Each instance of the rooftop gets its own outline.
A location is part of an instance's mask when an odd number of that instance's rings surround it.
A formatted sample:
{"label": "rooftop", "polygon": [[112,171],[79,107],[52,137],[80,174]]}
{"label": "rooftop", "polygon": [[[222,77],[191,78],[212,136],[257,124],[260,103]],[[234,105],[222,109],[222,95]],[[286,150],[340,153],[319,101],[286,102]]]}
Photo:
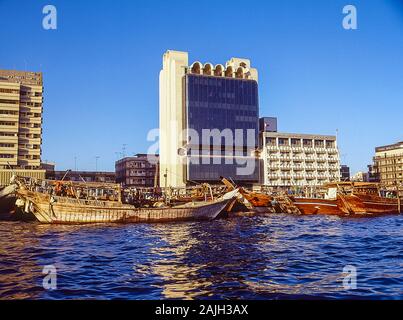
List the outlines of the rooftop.
{"label": "rooftop", "polygon": [[386,151],[399,149],[403,148],[403,141],[401,141],[390,145],[388,145],[377,147],[375,149],[376,152],[381,152]]}
{"label": "rooftop", "polygon": [[0,81],[3,81],[19,83],[29,85],[37,85],[41,86],[43,85],[43,81],[42,72],[30,72],[26,71],[10,70],[0,70]]}
{"label": "rooftop", "polygon": [[276,132],[264,131],[263,134],[267,137],[271,137],[290,138],[294,138],[313,139],[321,139],[332,140],[336,140],[336,136],[332,135],[328,135],[310,134],[292,133]]}

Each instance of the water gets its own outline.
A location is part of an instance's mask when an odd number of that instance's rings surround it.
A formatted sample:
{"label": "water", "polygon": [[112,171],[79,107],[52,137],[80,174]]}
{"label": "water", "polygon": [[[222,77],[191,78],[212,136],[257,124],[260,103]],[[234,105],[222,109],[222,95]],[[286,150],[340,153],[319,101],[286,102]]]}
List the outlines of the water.
{"label": "water", "polygon": [[[242,217],[211,222],[152,224],[69,226],[14,222],[0,222],[0,299],[6,299],[184,299],[296,299],[337,298],[403,299],[403,215],[361,219],[318,216],[308,216],[302,217],[280,214],[263,217]],[[57,270],[57,289],[52,291],[42,287],[43,276],[42,271],[45,265],[54,265]],[[346,264],[357,267],[357,289],[344,289],[343,284],[343,268]]]}

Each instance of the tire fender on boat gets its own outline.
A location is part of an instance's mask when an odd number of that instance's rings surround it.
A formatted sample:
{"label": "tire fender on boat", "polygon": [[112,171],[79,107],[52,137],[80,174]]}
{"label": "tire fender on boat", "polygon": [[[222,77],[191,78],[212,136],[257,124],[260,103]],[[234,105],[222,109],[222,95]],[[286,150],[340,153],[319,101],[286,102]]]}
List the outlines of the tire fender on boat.
{"label": "tire fender on boat", "polygon": [[25,201],[23,199],[19,198],[18,198],[15,203],[16,206],[21,208],[25,206]]}

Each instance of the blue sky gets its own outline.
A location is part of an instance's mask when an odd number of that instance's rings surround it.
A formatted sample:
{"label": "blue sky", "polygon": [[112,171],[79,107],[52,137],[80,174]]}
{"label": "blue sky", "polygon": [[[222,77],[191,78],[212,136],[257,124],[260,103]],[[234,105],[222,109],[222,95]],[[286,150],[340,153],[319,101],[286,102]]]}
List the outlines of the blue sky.
{"label": "blue sky", "polygon": [[[403,4],[400,0],[330,1],[296,0],[274,1],[149,1],[38,1],[0,0],[0,69],[43,71],[45,88],[44,103],[43,147],[42,159],[56,162],[58,169],[74,168],[74,156],[79,169],[95,170],[95,157],[99,156],[98,169],[114,171],[114,162],[122,151],[122,145],[126,144],[126,154],[145,152],[150,144],[146,139],[148,130],[158,127],[158,76],[162,63],[162,55],[168,49],[188,51],[190,62],[197,61],[223,63],[232,57],[248,57],[259,72],[260,116],[278,116],[280,132],[334,134],[339,129],[339,144],[343,162],[351,166],[353,172],[365,169],[373,155],[375,146],[392,143],[403,139]],[[42,7],[47,4],[55,5],[58,12],[58,30],[43,30],[42,25]],[[358,15],[358,30],[346,30],[342,29],[343,7],[348,4],[356,5]]]}

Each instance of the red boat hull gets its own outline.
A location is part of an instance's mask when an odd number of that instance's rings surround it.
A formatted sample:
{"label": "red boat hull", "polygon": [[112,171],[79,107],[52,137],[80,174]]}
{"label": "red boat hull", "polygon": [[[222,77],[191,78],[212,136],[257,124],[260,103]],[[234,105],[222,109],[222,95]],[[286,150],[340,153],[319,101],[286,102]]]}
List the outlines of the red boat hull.
{"label": "red boat hull", "polygon": [[399,214],[398,201],[396,198],[383,198],[378,196],[361,194],[357,194],[355,195],[350,195],[345,197],[355,214],[362,214],[366,213],[377,214]]}
{"label": "red boat hull", "polygon": [[301,214],[310,215],[314,214],[337,215],[344,215],[347,213],[341,209],[341,205],[339,200],[320,199],[312,198],[292,198],[294,205],[300,210]]}
{"label": "red boat hull", "polygon": [[293,204],[298,207],[301,213],[306,215],[313,214],[341,215],[356,214],[369,214],[373,215],[394,214],[399,214],[398,199],[391,199],[370,195],[344,195],[344,201],[339,197],[335,200],[326,199],[304,198],[293,198]]}

